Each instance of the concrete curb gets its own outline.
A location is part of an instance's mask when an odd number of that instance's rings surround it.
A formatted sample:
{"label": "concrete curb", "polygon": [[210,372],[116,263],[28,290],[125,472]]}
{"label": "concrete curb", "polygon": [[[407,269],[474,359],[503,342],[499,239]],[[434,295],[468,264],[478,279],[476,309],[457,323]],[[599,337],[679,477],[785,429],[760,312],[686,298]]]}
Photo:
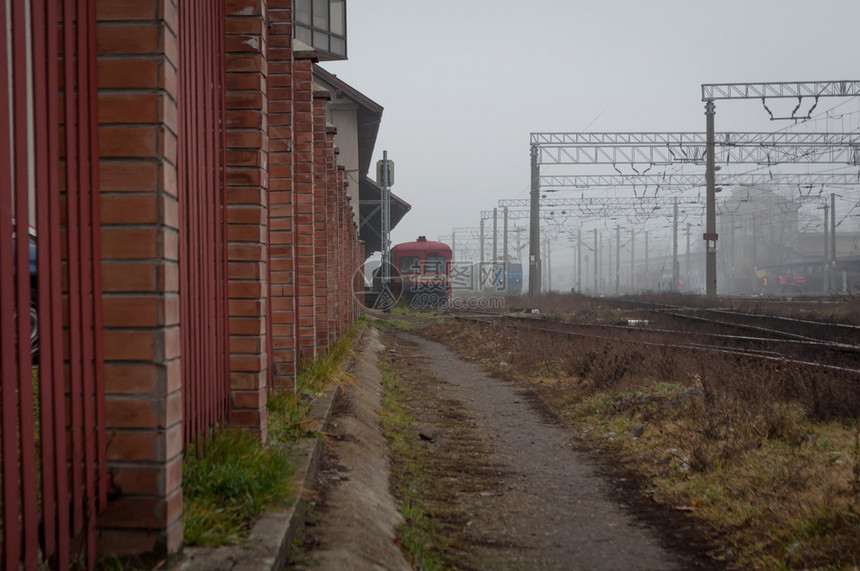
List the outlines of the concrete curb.
{"label": "concrete curb", "polygon": [[[292,503],[285,508],[263,514],[254,526],[248,539],[240,545],[215,547],[186,547],[176,568],[182,571],[239,571],[280,570],[284,568],[307,508],[307,499],[304,491],[311,488],[317,474],[324,444],[322,436],[300,440],[291,447],[293,453],[296,470],[294,481],[298,493]],[[320,434],[324,433],[324,428],[329,421],[334,406],[341,393],[340,385],[326,389],[323,395],[313,402],[311,429]],[[363,339],[362,334],[355,344],[356,349],[361,346]],[[355,363],[351,361],[345,369],[352,370]]]}

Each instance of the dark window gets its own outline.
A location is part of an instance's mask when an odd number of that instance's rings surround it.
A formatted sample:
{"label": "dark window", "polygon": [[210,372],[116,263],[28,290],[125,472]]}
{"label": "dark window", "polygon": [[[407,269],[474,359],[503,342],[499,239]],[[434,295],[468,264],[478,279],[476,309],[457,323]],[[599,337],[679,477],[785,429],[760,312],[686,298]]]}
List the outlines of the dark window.
{"label": "dark window", "polygon": [[295,38],[311,46],[319,51],[321,60],[331,60],[346,59],[346,0],[296,0],[295,33]]}
{"label": "dark window", "polygon": [[428,256],[426,263],[426,273],[431,274],[440,274],[445,272],[446,261],[444,257],[440,256]]}
{"label": "dark window", "polygon": [[421,273],[420,268],[420,259],[416,256],[401,256],[399,263],[399,270],[401,274],[417,274]]}

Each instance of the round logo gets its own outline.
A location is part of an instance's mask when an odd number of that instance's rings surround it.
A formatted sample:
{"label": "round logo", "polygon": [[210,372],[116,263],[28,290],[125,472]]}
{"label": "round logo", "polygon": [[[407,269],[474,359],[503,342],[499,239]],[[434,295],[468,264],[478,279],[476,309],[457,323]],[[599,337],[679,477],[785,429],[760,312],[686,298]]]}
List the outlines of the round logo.
{"label": "round logo", "polygon": [[366,310],[379,311],[388,311],[399,302],[403,292],[400,286],[400,277],[396,267],[390,263],[386,264],[388,271],[387,279],[384,279],[381,264],[372,273],[368,282],[363,268],[358,268],[354,273],[352,283],[352,295],[359,305]]}

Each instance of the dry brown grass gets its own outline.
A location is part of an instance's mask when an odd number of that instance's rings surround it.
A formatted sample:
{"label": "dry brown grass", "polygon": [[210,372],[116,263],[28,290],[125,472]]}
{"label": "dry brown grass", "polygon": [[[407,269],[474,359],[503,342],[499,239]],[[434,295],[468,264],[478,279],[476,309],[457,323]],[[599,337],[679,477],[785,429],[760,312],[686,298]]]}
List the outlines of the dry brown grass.
{"label": "dry brown grass", "polygon": [[[548,406],[595,446],[616,452],[619,459],[650,482],[644,492],[665,506],[689,512],[701,521],[704,533],[715,536],[722,547],[720,555],[730,565],[770,568],[852,568],[860,563],[860,458],[857,380],[807,369],[788,368],[755,360],[622,343],[486,324],[449,323],[432,325],[426,331],[500,374],[538,386]],[[603,309],[581,296],[573,296],[565,307],[580,314],[602,315]]]}

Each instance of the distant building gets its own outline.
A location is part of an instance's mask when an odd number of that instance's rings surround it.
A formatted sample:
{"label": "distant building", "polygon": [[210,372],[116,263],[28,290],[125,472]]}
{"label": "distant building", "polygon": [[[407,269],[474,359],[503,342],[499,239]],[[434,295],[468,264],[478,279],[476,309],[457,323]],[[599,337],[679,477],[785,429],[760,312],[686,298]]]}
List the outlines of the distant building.
{"label": "distant building", "polygon": [[835,262],[828,262],[825,256],[833,257],[833,236],[828,236],[825,251],[825,237],[820,224],[817,231],[803,231],[800,226],[800,202],[787,198],[776,189],[755,187],[735,187],[728,198],[720,202],[718,208],[718,289],[723,294],[750,294],[821,293],[833,291],[853,291],[860,287],[860,241],[855,233],[837,229],[835,240]]}

